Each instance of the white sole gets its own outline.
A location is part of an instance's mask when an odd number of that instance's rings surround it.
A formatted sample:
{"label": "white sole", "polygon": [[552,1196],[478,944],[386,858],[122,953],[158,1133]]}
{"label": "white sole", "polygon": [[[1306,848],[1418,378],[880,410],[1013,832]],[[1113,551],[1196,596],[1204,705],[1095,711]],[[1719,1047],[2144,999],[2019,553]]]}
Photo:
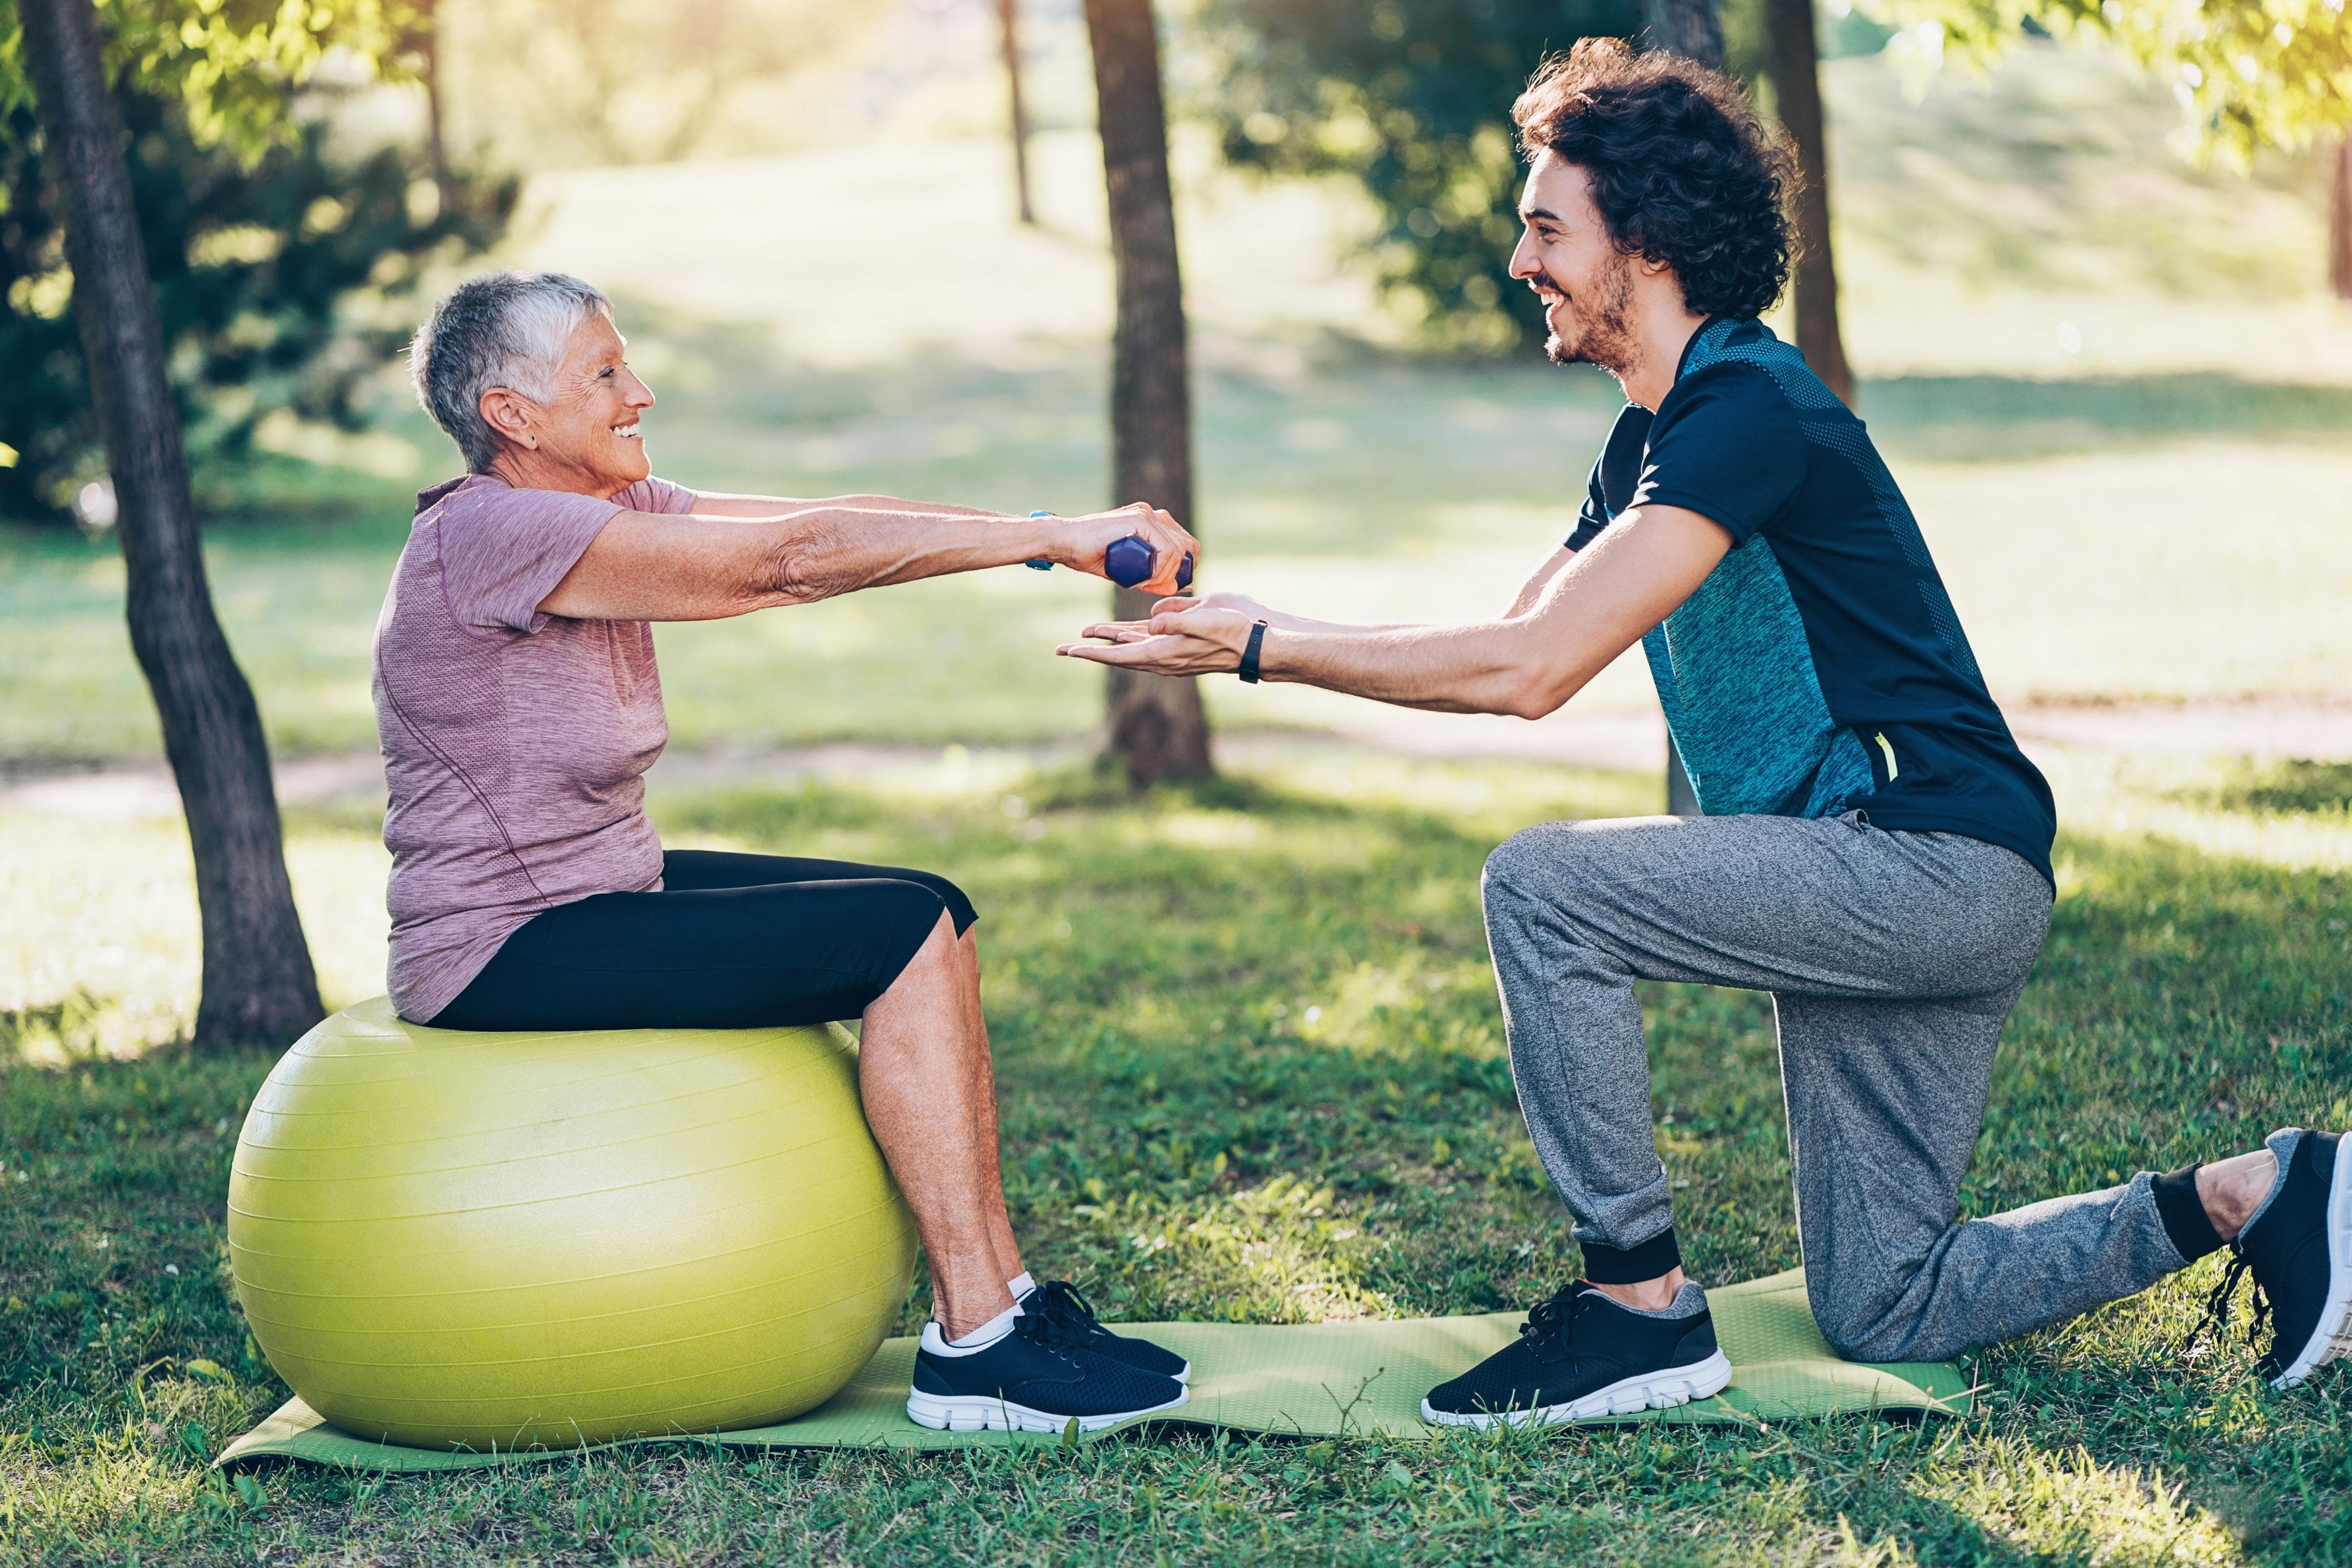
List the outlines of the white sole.
{"label": "white sole", "polygon": [[1576,1400],[1550,1406],[1491,1414],[1439,1412],[1423,1398],[1421,1408],[1423,1421],[1433,1426],[1454,1426],[1486,1429],[1497,1426],[1547,1426],[1673,1407],[1718,1394],[1729,1383],[1734,1369],[1719,1350],[1698,1363],[1629,1377]]}
{"label": "white sole", "polygon": [[2312,1334],[2295,1361],[2271,1383],[2281,1390],[2297,1385],[2321,1366],[2352,1352],[2352,1137],[2338,1140],[2326,1217],[2330,1272],[2329,1293]]}
{"label": "white sole", "polygon": [[936,1395],[911,1389],[906,1409],[910,1420],[931,1429],[963,1432],[989,1430],[1061,1433],[1075,1420],[1080,1432],[1096,1432],[1133,1418],[1179,1407],[1189,1402],[1190,1391],[1180,1386],[1179,1397],[1164,1404],[1140,1409],[1087,1416],[1073,1416],[1039,1410],[990,1395]]}

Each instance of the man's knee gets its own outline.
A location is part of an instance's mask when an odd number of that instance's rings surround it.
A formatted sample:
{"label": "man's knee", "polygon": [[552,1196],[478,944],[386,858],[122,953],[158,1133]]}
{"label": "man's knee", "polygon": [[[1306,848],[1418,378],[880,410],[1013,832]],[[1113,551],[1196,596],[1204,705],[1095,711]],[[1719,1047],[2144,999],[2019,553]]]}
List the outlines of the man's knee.
{"label": "man's knee", "polygon": [[1529,895],[1534,888],[1550,888],[1574,880],[1571,824],[1541,824],[1517,831],[1493,850],[1485,861],[1481,880],[1482,900],[1491,920],[1498,910]]}
{"label": "man's knee", "polygon": [[1865,1279],[1823,1270],[1822,1279],[1808,1270],[1807,1293],[1813,1318],[1823,1340],[1841,1359],[1856,1362],[1888,1363],[1933,1358],[1920,1355],[1915,1344],[1921,1325],[1916,1312],[1905,1305],[1916,1268],[1899,1278]]}

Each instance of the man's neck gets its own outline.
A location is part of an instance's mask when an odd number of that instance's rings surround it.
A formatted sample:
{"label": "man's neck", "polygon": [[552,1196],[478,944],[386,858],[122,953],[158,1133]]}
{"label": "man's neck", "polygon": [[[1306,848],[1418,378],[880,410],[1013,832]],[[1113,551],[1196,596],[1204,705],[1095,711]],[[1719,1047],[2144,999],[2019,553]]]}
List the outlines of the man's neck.
{"label": "man's neck", "polygon": [[1617,376],[1629,401],[1654,412],[1673,387],[1685,351],[1693,336],[1709,319],[1684,308],[1678,296],[1664,308],[1646,309],[1640,315],[1633,334],[1638,352],[1637,361]]}

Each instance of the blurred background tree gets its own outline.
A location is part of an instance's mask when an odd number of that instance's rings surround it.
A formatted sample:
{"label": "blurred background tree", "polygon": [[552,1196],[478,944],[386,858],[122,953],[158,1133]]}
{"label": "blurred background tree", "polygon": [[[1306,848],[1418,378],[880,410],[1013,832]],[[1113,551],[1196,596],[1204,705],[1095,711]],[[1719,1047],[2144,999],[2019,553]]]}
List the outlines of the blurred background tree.
{"label": "blurred background tree", "polygon": [[1276,174],[1340,174],[1360,181],[1381,214],[1375,264],[1390,301],[1442,345],[1494,353],[1541,335],[1540,311],[1530,293],[1507,277],[1519,174],[1507,110],[1540,58],[1589,35],[1632,36],[1643,24],[1635,0],[1206,0],[1200,18],[1216,90],[1193,110],[1214,124],[1228,162]]}
{"label": "blurred background tree", "polygon": [[768,152],[794,139],[803,88],[825,77],[889,17],[890,6],[857,0],[669,0],[654,11],[634,0],[434,0],[436,68],[431,79],[448,144],[461,155],[485,157],[498,166],[533,172],[563,167],[670,163],[691,157]]}
{"label": "blurred background tree", "polygon": [[[1541,315],[1531,294],[1507,278],[1520,168],[1513,147],[1507,109],[1540,59],[1588,35],[1652,38],[1661,26],[1721,37],[1721,64],[1775,110],[1774,76],[1812,59],[1876,51],[1891,31],[1849,11],[1823,20],[1817,48],[1778,56],[1768,0],[1733,0],[1720,7],[1717,28],[1687,27],[1704,8],[1686,5],[1670,15],[1635,0],[1202,0],[1200,28],[1213,91],[1196,93],[1192,111],[1213,124],[1228,163],[1271,173],[1342,174],[1360,182],[1381,215],[1374,260],[1389,300],[1440,346],[1498,353],[1540,335]],[[1821,234],[1807,237],[1827,257],[1826,194]]]}
{"label": "blurred background tree", "polygon": [[1890,46],[1920,82],[1952,59],[1979,70],[2031,32],[2110,43],[2169,88],[2184,112],[2176,149],[2194,162],[2218,159],[2242,170],[2263,149],[2303,149],[2332,132],[2337,140],[2328,168],[2330,280],[2336,296],[2352,300],[2352,23],[2344,0],[1863,0],[1874,14],[1904,28]]}
{"label": "blurred background tree", "polygon": [[[117,77],[113,100],[129,134],[126,164],[178,405],[200,490],[248,455],[255,427],[278,410],[356,430],[368,424],[373,375],[404,342],[410,315],[393,302],[412,289],[424,267],[482,251],[504,234],[520,188],[514,178],[435,169],[429,148],[396,142],[361,152],[337,148],[329,123],[336,89],[311,90],[302,118],[255,154],[227,141],[205,142],[185,99],[138,85],[127,70]],[[75,492],[105,472],[99,426],[69,307],[73,289],[60,217],[43,192],[48,173],[29,103],[0,115],[0,437],[17,451],[14,467],[0,469],[0,516],[62,517]]]}

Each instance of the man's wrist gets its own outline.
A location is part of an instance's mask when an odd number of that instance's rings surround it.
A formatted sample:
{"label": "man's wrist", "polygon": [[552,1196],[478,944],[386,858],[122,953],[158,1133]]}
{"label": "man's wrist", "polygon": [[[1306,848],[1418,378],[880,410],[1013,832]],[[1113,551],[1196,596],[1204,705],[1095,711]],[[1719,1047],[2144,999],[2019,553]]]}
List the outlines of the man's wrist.
{"label": "man's wrist", "polygon": [[1263,617],[1253,622],[1243,648],[1236,672],[1243,682],[1255,684],[1262,680],[1264,647],[1270,623]]}

